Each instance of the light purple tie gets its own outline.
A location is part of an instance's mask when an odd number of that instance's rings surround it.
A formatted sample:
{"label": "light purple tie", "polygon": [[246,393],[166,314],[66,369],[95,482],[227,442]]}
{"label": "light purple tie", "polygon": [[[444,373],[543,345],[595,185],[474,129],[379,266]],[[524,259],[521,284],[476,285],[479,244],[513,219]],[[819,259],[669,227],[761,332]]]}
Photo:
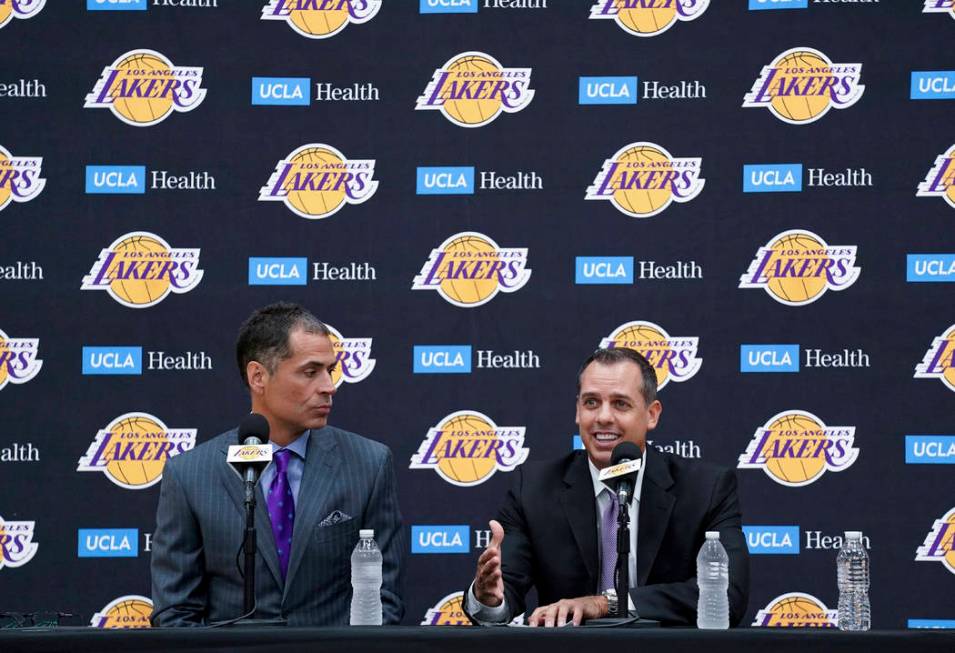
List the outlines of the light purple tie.
{"label": "light purple tie", "polygon": [[269,489],[267,503],[282,576],[285,580],[289,564],[291,546],[295,512],[294,500],[287,474],[288,463],[292,452],[286,449],[282,449],[274,452],[273,457],[276,467],[276,472]]}
{"label": "light purple tie", "polygon": [[603,492],[609,494],[610,500],[602,516],[601,531],[602,557],[600,591],[615,588],[615,572],[617,557],[618,501],[616,494],[605,488]]}

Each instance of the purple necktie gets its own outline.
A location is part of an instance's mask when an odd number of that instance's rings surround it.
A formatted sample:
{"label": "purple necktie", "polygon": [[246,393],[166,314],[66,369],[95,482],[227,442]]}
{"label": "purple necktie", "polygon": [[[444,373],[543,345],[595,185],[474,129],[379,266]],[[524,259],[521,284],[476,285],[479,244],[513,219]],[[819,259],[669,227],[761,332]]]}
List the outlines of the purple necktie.
{"label": "purple necktie", "polygon": [[282,577],[286,577],[289,563],[295,510],[294,500],[287,474],[288,463],[292,452],[286,449],[280,449],[272,455],[277,470],[268,490],[267,505],[278,556]]}
{"label": "purple necktie", "polygon": [[603,511],[601,526],[601,539],[602,551],[601,578],[599,590],[615,589],[615,572],[617,556],[618,502],[617,495],[605,488],[604,493],[609,494],[610,500],[607,504],[607,508]]}

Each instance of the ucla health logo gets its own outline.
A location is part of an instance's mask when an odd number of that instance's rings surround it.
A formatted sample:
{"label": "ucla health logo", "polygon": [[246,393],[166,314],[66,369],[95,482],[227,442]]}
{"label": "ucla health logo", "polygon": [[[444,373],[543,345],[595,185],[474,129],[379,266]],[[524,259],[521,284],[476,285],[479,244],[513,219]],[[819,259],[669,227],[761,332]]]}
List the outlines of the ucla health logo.
{"label": "ucla health logo", "polygon": [[138,529],[78,529],[77,542],[77,554],[78,558],[103,557],[137,557],[139,552],[138,541]]}
{"label": "ucla health logo", "polygon": [[381,8],[382,0],[269,0],[262,9],[261,20],[284,21],[297,33],[308,38],[321,39],[332,37],[342,31],[350,24],[363,24],[374,18]]}
{"label": "ucla health logo", "polygon": [[905,435],[905,464],[955,464],[955,435]]}
{"label": "ucla health logo", "polygon": [[778,596],[770,601],[766,608],[759,610],[751,626],[761,627],[796,628],[836,628],[838,624],[838,611],[829,609],[821,600],[812,595],[799,592],[793,592]]}
{"label": "ucla health logo", "polygon": [[435,71],[423,94],[416,101],[415,110],[439,110],[451,123],[464,127],[480,127],[493,121],[502,113],[516,113],[527,107],[533,98],[535,91],[529,88],[532,68],[506,68],[493,57],[483,52],[470,51],[457,54]]}
{"label": "ucla health logo", "polygon": [[33,379],[41,369],[43,361],[37,358],[38,352],[39,338],[13,338],[8,336],[0,329],[0,389],[4,388],[8,383],[23,384]]}
{"label": "ucla health logo", "polygon": [[124,595],[113,600],[100,611],[94,614],[89,625],[96,628],[115,629],[151,628],[150,619],[153,609],[153,603],[149,598],[139,595]]}
{"label": "ucla health logo", "polygon": [[310,78],[252,77],[251,105],[276,106],[310,106]]}
{"label": "ucla health logo", "polygon": [[357,383],[368,377],[375,367],[376,360],[371,358],[372,338],[346,338],[335,328],[326,324],[330,332],[330,338],[335,352],[337,364],[331,376],[336,388],[344,382]]}
{"label": "ucla health logo", "polygon": [[528,252],[527,248],[503,248],[486,235],[475,232],[461,232],[451,236],[433,250],[417,276],[413,280],[412,290],[435,290],[444,299],[455,306],[469,308],[483,305],[495,297],[499,292],[512,293],[522,288],[530,278],[532,270],[526,267]]}
{"label": "ucla health logo", "polygon": [[803,169],[802,164],[745,164],[743,168],[743,193],[780,192],[802,192],[802,185]]}
{"label": "ucla health logo", "polygon": [[663,33],[679,21],[686,22],[700,17],[709,5],[709,0],[598,0],[591,6],[589,19],[613,19],[619,27],[630,34],[641,37],[652,37]]}
{"label": "ucla health logo", "polygon": [[685,337],[671,336],[660,326],[654,323],[645,321],[632,321],[619,326],[607,337],[601,340],[599,347],[604,348],[627,348],[638,352],[644,356],[655,369],[659,389],[663,388],[671,381],[679,383],[691,379],[699,370],[703,360],[698,357],[698,337]]}
{"label": "ucla health logo", "polygon": [[463,609],[464,591],[458,591],[447,595],[438,601],[433,607],[428,609],[426,614],[420,625],[428,626],[471,626],[471,622],[465,614]]}
{"label": "ucla health logo", "polygon": [[449,554],[468,553],[469,534],[470,530],[468,525],[430,525],[424,526],[414,525],[411,530],[412,554]]}
{"label": "ucla health logo", "polygon": [[4,2],[0,2],[0,29],[8,24],[13,18],[24,19],[32,18],[42,10],[47,0],[7,0]]}
{"label": "ucla health logo", "polygon": [[38,544],[32,541],[34,536],[35,526],[35,521],[7,521],[0,517],[0,571],[5,567],[16,568],[27,564],[34,556],[38,548]]}
{"label": "ucla health logo", "polygon": [[743,525],[742,529],[746,538],[749,554],[754,555],[794,555],[799,554],[800,550],[799,540],[800,536],[800,526],[747,526]]}
{"label": "ucla health logo", "polygon": [[36,198],[45,186],[46,180],[40,177],[42,168],[42,157],[27,157],[15,156],[2,146],[0,146],[0,210],[4,209],[12,202],[24,203]]}
{"label": "ucla health logo", "polygon": [[917,197],[942,197],[949,206],[955,208],[955,167],[955,144],[947,152],[936,157],[933,167],[929,171],[924,180],[918,186]]}
{"label": "ucla health logo", "polygon": [[378,181],[374,179],[375,160],[350,160],[341,152],[332,146],[320,143],[310,143],[300,147],[278,162],[266,185],[260,189],[258,200],[283,202],[290,211],[306,219],[318,219],[330,217],[340,210],[345,204],[358,205],[370,199],[377,189]]}
{"label": "ucla health logo", "polygon": [[740,277],[739,288],[762,288],[776,301],[789,306],[800,306],[812,303],[821,297],[826,290],[841,291],[850,287],[858,278],[861,268],[855,266],[857,246],[830,246],[819,236],[807,230],[794,229],[779,233],[758,250],[746,273]]}
{"label": "ucla health logo", "polygon": [[613,77],[603,77],[581,76],[578,83],[578,104],[583,105],[635,105],[638,101],[637,84],[639,78],[635,76]]}
{"label": "ucla health logo", "polygon": [[411,459],[410,469],[433,469],[442,479],[456,486],[469,487],[478,485],[486,481],[497,471],[510,472],[526,460],[530,449],[524,447],[525,426],[497,426],[488,416],[476,411],[462,410],[450,414],[438,421],[438,425],[430,429],[418,449]]}
{"label": "ucla health logo", "polygon": [[765,10],[808,9],[808,0],[749,0],[749,4],[748,8],[750,11]]}
{"label": "ucla health logo", "polygon": [[158,235],[147,232],[131,232],[118,238],[107,248],[103,249],[90,271],[83,279],[81,290],[104,290],[115,300],[128,308],[145,308],[159,303],[171,293],[182,294],[193,290],[201,281],[204,271],[199,268],[200,249],[173,248]]}
{"label": "ucla health logo", "polygon": [[118,416],[105,428],[99,430],[84,455],[78,460],[77,472],[102,472],[114,484],[129,490],[141,490],[152,486],[161,480],[164,466],[167,459],[192,449],[196,442],[197,429],[171,429],[155,416],[145,413],[131,412]]}
{"label": "ucla health logo", "polygon": [[912,71],[911,76],[910,99],[917,100],[948,100],[955,99],[955,71]]}
{"label": "ucla health logo", "polygon": [[788,487],[799,487],[811,484],[820,478],[825,471],[841,472],[851,466],[858,457],[859,449],[854,447],[855,426],[827,426],[821,419],[809,412],[798,410],[788,410],[775,415],[768,420],[765,425],[757,429],[743,454],[739,456],[738,469],[761,469],[774,481]]}
{"label": "ucla health logo", "polygon": [[945,254],[908,254],[906,258],[906,282],[922,283],[955,282],[955,254],[949,253]]}
{"label": "ucla health logo", "polygon": [[142,375],[142,347],[136,346],[84,346],[82,350],[82,375]]}
{"label": "ucla health logo", "polygon": [[575,260],[575,284],[580,285],[593,285],[597,284],[620,285],[628,285],[634,282],[634,259],[630,256],[610,256],[600,257],[578,256]]}
{"label": "ucla health logo", "polygon": [[862,96],[865,86],[860,83],[862,63],[832,63],[828,57],[820,51],[806,47],[798,47],[782,52],[769,66],[764,66],[759,77],[744,98],[743,107],[756,108],[767,107],[774,116],[787,123],[796,125],[807,124],[818,120],[832,108],[845,109],[856,103]]}
{"label": "ucla health logo", "polygon": [[608,200],[621,212],[632,217],[645,218],[661,213],[674,201],[684,203],[694,199],[704,187],[706,181],[700,177],[702,158],[676,158],[661,146],[648,142],[635,142],[621,148],[610,158],[605,160],[601,169],[586,192],[585,200]]}
{"label": "ucla health logo", "polygon": [[921,363],[916,366],[914,378],[925,378],[938,379],[943,382],[948,389],[955,392],[955,324],[953,324],[939,337],[934,338],[931,345],[925,354]]}
{"label": "ucla health logo", "polygon": [[955,1],[951,0],[924,0],[923,13],[944,13],[955,19]]}
{"label": "ucla health logo", "polygon": [[413,374],[438,374],[442,373],[469,374],[472,370],[472,349],[470,345],[413,345]]}
{"label": "ucla health logo", "polygon": [[796,373],[800,371],[800,348],[798,344],[742,344],[740,348],[740,372],[745,373]]}
{"label": "ucla health logo", "polygon": [[436,167],[418,166],[416,172],[416,195],[442,195],[475,194],[475,170],[473,166],[452,166]]}
{"label": "ucla health logo", "polygon": [[941,519],[935,520],[922,545],[918,548],[915,561],[941,562],[949,572],[955,574],[955,546],[953,546],[953,537],[955,537],[955,508],[951,508]]}
{"label": "ucla health logo", "polygon": [[198,107],[205,98],[206,89],[202,88],[203,68],[176,66],[161,53],[147,49],[136,49],[119,56],[112,64],[104,68],[92,91],[86,97],[84,108],[108,108],[114,116],[129,125],[140,127],[155,125],[169,117],[174,112],[188,112]]}

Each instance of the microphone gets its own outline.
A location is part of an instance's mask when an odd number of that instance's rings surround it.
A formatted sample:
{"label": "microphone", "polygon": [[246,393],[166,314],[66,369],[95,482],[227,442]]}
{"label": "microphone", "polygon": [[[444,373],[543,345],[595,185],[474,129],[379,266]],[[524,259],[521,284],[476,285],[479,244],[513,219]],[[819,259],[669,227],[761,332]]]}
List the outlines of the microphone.
{"label": "microphone", "polygon": [[618,495],[620,505],[629,505],[632,498],[636,477],[639,471],[642,459],[642,455],[638,446],[631,442],[622,442],[613,449],[611,456],[612,465],[601,470],[598,479]]}
{"label": "microphone", "polygon": [[255,413],[251,413],[241,421],[238,431],[238,444],[229,446],[227,460],[244,480],[247,490],[247,494],[254,492],[254,486],[260,474],[272,459],[272,446],[268,443],[269,427],[267,419],[262,415]]}

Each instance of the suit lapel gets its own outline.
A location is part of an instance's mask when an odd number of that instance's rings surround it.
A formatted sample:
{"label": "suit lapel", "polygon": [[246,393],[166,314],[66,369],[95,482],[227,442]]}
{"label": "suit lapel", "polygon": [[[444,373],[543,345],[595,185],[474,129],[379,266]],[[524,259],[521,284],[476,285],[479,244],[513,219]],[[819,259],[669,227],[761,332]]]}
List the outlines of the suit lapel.
{"label": "suit lapel", "polygon": [[651,447],[647,447],[645,475],[641,492],[639,515],[639,525],[637,555],[637,565],[638,585],[645,585],[651,569],[658,553],[676,500],[667,490],[674,484],[665,462]]}
{"label": "suit lapel", "polygon": [[341,461],[337,446],[337,440],[329,429],[313,430],[310,434],[303,475],[297,501],[290,559],[283,600],[288,594],[289,588],[305,554],[314,529],[318,522],[334,508],[331,504],[332,490],[339,474]]}
{"label": "suit lapel", "polygon": [[[280,574],[276,548],[264,497],[257,482],[255,489],[256,497],[255,520],[257,544],[258,551],[280,588],[283,583]],[[226,460],[226,456],[229,444],[236,444],[234,435],[226,438],[222,445],[221,450],[223,454],[217,467],[221,483],[225,486],[227,492],[238,509],[242,526],[239,533],[244,533],[245,523],[245,509],[243,481]]]}
{"label": "suit lapel", "polygon": [[563,480],[566,486],[560,496],[560,500],[589,577],[590,584],[594,589],[597,585],[597,563],[598,555],[597,546],[596,515],[595,500],[592,479],[588,467],[586,455],[578,455],[571,461]]}

